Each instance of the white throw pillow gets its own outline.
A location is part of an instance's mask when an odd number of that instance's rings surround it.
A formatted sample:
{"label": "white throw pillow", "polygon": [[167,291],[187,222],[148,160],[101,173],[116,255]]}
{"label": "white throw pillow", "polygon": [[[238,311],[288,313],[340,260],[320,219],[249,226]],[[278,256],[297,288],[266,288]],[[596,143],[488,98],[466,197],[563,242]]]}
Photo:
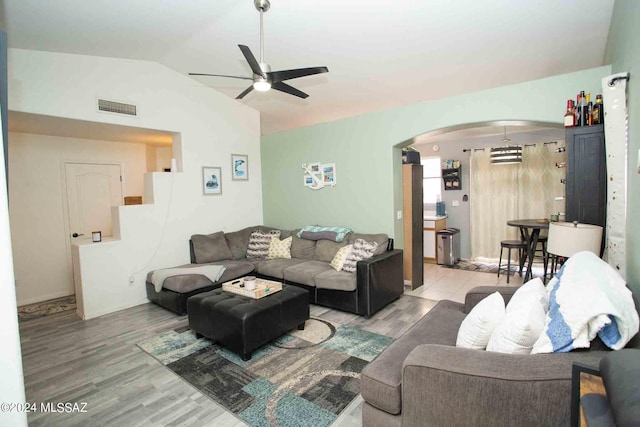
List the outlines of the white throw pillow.
{"label": "white throw pillow", "polygon": [[544,330],[546,315],[544,308],[540,302],[535,298],[535,294],[531,293],[527,301],[523,300],[516,306],[511,307],[511,302],[509,303],[505,317],[495,329],[492,334],[485,350],[495,352],[513,354],[530,354],[534,345],[538,338]]}
{"label": "white throw pillow", "polygon": [[504,299],[498,291],[481,300],[471,311],[463,321],[459,329],[457,337],[456,346],[460,347],[480,350],[485,349],[493,331],[497,325],[501,322],[505,315],[505,308]]}
{"label": "white throw pillow", "polygon": [[539,278],[534,278],[518,288],[511,298],[506,308],[506,313],[508,314],[512,311],[518,309],[518,306],[523,305],[529,306],[531,299],[538,301],[544,310],[545,314],[548,310],[549,304],[549,297],[546,289],[541,279]]}

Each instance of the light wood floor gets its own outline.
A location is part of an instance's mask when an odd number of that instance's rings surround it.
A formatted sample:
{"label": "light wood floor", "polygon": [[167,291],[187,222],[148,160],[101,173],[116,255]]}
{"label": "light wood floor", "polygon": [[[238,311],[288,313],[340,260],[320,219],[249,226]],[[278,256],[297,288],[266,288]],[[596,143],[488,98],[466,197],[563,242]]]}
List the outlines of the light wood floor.
{"label": "light wood floor", "polygon": [[[75,414],[53,413],[29,413],[29,426],[221,426],[245,426],[242,421],[188,384],[137,347],[135,343],[163,332],[187,325],[186,316],[178,316],[154,304],[149,303],[87,321],[79,320],[73,311],[20,322],[20,330],[27,402],[87,402],[86,413]],[[398,338],[437,303],[414,291],[418,296],[404,295],[370,319],[313,305],[311,316],[354,326]],[[336,421],[333,427],[360,426],[362,400],[359,396]],[[465,284],[477,276],[478,282],[491,280],[495,275],[467,272]]]}

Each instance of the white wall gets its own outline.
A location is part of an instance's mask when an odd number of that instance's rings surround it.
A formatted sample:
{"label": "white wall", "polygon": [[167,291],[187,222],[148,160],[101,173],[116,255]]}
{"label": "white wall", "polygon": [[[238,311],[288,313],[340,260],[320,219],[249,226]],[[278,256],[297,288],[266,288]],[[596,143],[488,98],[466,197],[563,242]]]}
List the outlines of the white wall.
{"label": "white wall", "polygon": [[[155,204],[124,206],[117,209],[116,226],[119,226],[121,240],[78,247],[85,319],[146,302],[144,279],[149,270],[189,262],[188,239],[193,233],[209,233],[219,230],[231,231],[253,224],[262,223],[262,204],[259,113],[248,107],[165,67],[151,62],[9,49],[9,110],[178,132],[181,140],[173,146],[181,173],[155,173],[146,175]],[[141,114],[137,119],[96,112],[96,96],[136,104]],[[222,196],[203,196],[201,179],[202,166],[222,166]],[[231,153],[247,153],[252,161],[252,175],[248,182],[232,181],[229,167]],[[135,281],[130,286],[129,279],[132,275]],[[145,197],[146,204],[153,201]]]}
{"label": "white wall", "polygon": [[[25,396],[18,324],[12,260],[12,253],[8,211],[4,161],[4,150],[0,150],[0,342],[2,346],[0,353],[0,403],[16,403],[25,402]],[[0,425],[21,427],[27,425],[26,413],[0,411]]]}
{"label": "white wall", "polygon": [[[65,174],[64,163],[69,161],[117,163],[121,165],[123,176],[123,196],[142,196],[144,189],[144,174],[146,170],[146,149],[144,144],[88,140],[18,133],[9,133],[9,156],[11,164],[9,177],[10,213],[15,275],[18,285],[16,290],[18,306],[73,294],[74,290],[68,227],[65,216]],[[33,257],[37,252],[37,269]]]}

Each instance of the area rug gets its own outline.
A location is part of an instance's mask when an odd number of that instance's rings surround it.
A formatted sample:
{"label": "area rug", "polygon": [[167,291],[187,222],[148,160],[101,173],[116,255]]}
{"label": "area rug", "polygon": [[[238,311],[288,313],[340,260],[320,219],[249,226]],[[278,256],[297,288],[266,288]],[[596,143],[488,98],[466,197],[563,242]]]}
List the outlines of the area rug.
{"label": "area rug", "polygon": [[72,295],[37,303],[18,307],[18,318],[21,320],[27,320],[76,309],[76,300],[75,295]]}
{"label": "area rug", "polygon": [[238,416],[251,426],[269,427],[320,427],[330,425],[359,393],[359,379],[361,370],[394,340],[390,337],[370,332],[365,330],[313,318],[306,322],[305,330],[293,330],[267,345],[255,351],[250,360],[245,362],[237,355],[203,338],[197,339],[192,331],[186,328],[170,331],[138,343],[139,347],[200,391]]}

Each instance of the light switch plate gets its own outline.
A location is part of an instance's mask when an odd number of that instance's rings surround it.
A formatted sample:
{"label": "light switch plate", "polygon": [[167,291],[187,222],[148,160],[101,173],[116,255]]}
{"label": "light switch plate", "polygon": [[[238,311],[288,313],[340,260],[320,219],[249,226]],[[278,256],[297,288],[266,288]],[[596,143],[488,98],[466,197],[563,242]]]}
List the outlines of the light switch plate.
{"label": "light switch plate", "polygon": [[452,206],[457,207],[459,206],[459,200],[453,200],[452,202]]}

